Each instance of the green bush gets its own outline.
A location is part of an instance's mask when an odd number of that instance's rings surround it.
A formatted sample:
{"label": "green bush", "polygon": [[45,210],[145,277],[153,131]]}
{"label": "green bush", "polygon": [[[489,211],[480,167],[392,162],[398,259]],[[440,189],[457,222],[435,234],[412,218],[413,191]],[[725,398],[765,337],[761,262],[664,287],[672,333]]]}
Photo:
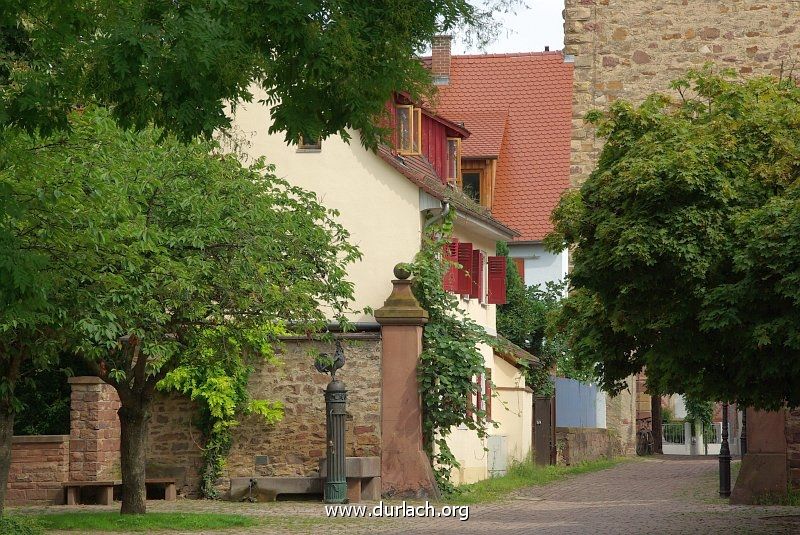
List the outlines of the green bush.
{"label": "green bush", "polygon": [[0,519],[0,535],[40,535],[44,534],[44,530],[42,528],[34,519],[22,516],[2,516]]}

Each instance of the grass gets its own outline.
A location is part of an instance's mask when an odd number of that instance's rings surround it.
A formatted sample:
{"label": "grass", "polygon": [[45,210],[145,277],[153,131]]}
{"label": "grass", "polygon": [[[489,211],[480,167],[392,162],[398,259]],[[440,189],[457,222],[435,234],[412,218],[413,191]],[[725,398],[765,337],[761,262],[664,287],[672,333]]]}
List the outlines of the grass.
{"label": "grass", "polygon": [[217,530],[252,527],[260,524],[259,519],[247,516],[234,514],[155,512],[142,515],[122,515],[116,512],[70,512],[66,513],[41,514],[28,516],[45,530],[75,531],[83,533],[95,531],[114,532],[188,531]]}
{"label": "grass", "polygon": [[789,506],[800,506],[800,490],[788,488],[786,495],[765,494],[756,500],[757,505],[761,505],[770,506],[774,505]]}
{"label": "grass", "polygon": [[570,476],[607,469],[629,459],[625,458],[597,460],[570,466],[549,466],[543,467],[537,466],[531,461],[515,464],[510,467],[506,475],[488,479],[458,487],[458,493],[449,496],[445,499],[448,503],[461,504],[473,504],[497,501],[504,498],[512,492],[521,488],[533,486],[539,486],[564,479]]}

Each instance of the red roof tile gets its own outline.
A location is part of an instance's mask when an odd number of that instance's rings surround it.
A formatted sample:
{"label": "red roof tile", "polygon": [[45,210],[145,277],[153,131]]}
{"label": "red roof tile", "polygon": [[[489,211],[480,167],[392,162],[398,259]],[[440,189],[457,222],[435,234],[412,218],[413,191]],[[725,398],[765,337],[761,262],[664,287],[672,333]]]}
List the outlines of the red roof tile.
{"label": "red roof tile", "polygon": [[508,113],[506,109],[493,111],[477,110],[470,110],[462,112],[460,117],[456,118],[456,122],[464,123],[465,128],[470,131],[470,136],[462,141],[462,156],[466,158],[495,158],[499,156],[507,121]]}
{"label": "red roof tile", "polygon": [[449,201],[457,211],[463,211],[478,219],[483,221],[491,226],[496,230],[511,237],[518,236],[519,232],[493,217],[491,212],[478,204],[459,190],[447,184],[442,182],[432,165],[424,155],[399,155],[386,145],[381,145],[378,149],[378,154],[382,159],[423,190],[436,198]]}
{"label": "red roof tile", "polygon": [[[457,122],[464,121],[472,136],[464,142],[465,155],[492,156],[501,140],[493,209],[494,216],[522,233],[518,241],[540,241],[552,228],[550,214],[563,192],[569,187],[573,64],[565,62],[561,52],[452,56],[449,86],[440,86],[435,100],[437,113]],[[500,127],[503,112],[507,114],[504,139]]]}

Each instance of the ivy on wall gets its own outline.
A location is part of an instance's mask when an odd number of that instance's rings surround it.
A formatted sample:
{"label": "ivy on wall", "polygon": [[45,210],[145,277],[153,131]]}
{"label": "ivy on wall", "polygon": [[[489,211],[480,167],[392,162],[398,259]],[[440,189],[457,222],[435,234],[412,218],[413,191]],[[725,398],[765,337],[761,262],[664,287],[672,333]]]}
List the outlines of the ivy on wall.
{"label": "ivy on wall", "polygon": [[423,246],[408,269],[414,276],[412,289],[420,304],[429,313],[429,320],[423,331],[423,347],[418,368],[418,378],[421,392],[424,446],[432,462],[440,491],[447,493],[454,492],[455,488],[451,481],[451,471],[460,466],[446,441],[453,429],[462,425],[476,432],[479,438],[484,438],[491,423],[487,421],[485,411],[472,408],[469,415],[467,410],[478,390],[475,378],[485,372],[484,358],[479,348],[480,344],[494,345],[497,341],[458,307],[460,297],[443,289],[443,277],[452,264],[443,257],[444,246],[450,242],[455,212],[451,211],[439,224],[429,226],[423,237]]}
{"label": "ivy on wall", "polygon": [[274,345],[283,329],[274,325],[264,325],[259,329],[248,332],[243,338],[234,337],[223,328],[219,328],[207,331],[196,349],[200,357],[191,361],[191,365],[184,365],[170,372],[159,384],[159,390],[173,390],[186,395],[199,404],[200,418],[198,425],[203,435],[203,465],[201,469],[201,495],[209,499],[220,498],[216,483],[223,473],[226,460],[232,444],[232,433],[242,415],[253,414],[260,415],[268,425],[283,419],[283,406],[281,402],[250,398],[247,388],[248,380],[254,368],[242,354],[275,363]]}

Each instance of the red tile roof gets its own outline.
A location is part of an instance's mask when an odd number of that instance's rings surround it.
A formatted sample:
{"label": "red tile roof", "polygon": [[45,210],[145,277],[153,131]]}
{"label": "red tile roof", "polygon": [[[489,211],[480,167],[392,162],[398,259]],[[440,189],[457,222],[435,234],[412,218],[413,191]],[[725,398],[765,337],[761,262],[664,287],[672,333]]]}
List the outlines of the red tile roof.
{"label": "red tile roof", "polygon": [[[561,52],[452,56],[449,86],[440,86],[435,102],[436,112],[456,122],[464,122],[471,135],[463,147],[476,156],[493,156],[482,152],[497,152],[498,139],[503,140],[499,156],[492,215],[523,234],[516,241],[540,241],[552,228],[550,214],[564,190],[569,187],[573,64],[565,62]],[[503,113],[507,113],[504,139],[499,127]],[[478,125],[480,117],[486,119],[485,126]]]}
{"label": "red tile roof", "polygon": [[469,130],[471,135],[462,141],[462,156],[468,158],[495,158],[499,156],[507,123],[508,113],[507,109],[493,111],[477,110],[469,110],[461,113],[459,121],[464,123],[465,127]]}
{"label": "red tile roof", "polygon": [[502,234],[506,234],[510,238],[519,236],[519,232],[493,217],[491,212],[474,201],[458,189],[442,182],[432,165],[424,155],[399,155],[386,145],[381,145],[378,149],[378,155],[385,161],[413,183],[432,196],[441,200],[447,200],[458,211],[462,211],[486,223]]}

